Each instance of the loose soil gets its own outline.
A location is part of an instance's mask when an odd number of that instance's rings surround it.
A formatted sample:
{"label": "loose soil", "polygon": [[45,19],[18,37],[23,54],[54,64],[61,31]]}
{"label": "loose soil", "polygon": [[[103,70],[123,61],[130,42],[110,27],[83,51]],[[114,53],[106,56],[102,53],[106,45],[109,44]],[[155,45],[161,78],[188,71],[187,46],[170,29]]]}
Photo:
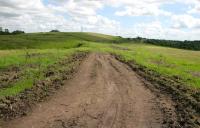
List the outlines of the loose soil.
{"label": "loose soil", "polygon": [[13,83],[14,83],[19,80],[21,75],[22,75],[20,68],[16,67],[11,67],[5,70],[0,69],[0,89],[8,87]]}
{"label": "loose soil", "polygon": [[116,59],[112,56],[107,54],[93,53],[88,56],[81,65],[78,72],[73,79],[65,81],[64,85],[48,100],[37,104],[33,109],[31,113],[23,117],[8,121],[2,122],[2,128],[74,128],[160,128],[164,127],[168,128],[170,127],[179,128],[180,127],[178,120],[174,101],[168,96],[155,91],[146,86],[147,81],[146,81],[135,73],[130,67]]}

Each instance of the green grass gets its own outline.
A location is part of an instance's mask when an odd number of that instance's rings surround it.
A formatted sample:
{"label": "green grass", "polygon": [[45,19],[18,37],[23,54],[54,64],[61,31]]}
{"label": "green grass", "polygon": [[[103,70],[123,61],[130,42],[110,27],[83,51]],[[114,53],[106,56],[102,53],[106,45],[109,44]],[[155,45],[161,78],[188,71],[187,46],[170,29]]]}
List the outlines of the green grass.
{"label": "green grass", "polygon": [[122,56],[122,58],[126,61],[130,61],[135,62],[140,65],[142,65],[148,68],[166,76],[173,77],[177,77],[179,78],[185,83],[189,86],[195,88],[200,88],[200,51],[183,50],[181,49],[172,48],[157,46],[138,43],[133,43],[135,42],[129,43],[113,44],[109,44],[91,43],[91,42],[83,45],[83,48],[86,48],[91,51],[94,52],[98,51],[99,52],[104,52],[113,53]]}
{"label": "green grass", "polygon": [[[64,59],[62,58],[70,57],[73,53],[77,52],[77,49],[60,50],[58,49],[47,49],[43,50],[29,50],[29,54],[35,55],[28,58],[25,57],[27,53],[22,50],[11,51],[14,53],[6,57],[4,56],[7,59],[3,61],[7,62],[5,63],[1,63],[0,65],[1,69],[9,68],[12,65],[19,67],[24,67],[20,70],[22,70],[23,74],[20,79],[15,83],[14,84],[9,86],[6,88],[0,90],[0,97],[15,95],[24,90],[28,88],[32,87],[32,86],[34,82],[44,78],[44,73],[43,71],[47,70],[48,66],[54,64],[60,60]],[[7,51],[8,50],[4,51],[7,52]]]}
{"label": "green grass", "polygon": [[10,35],[0,35],[0,48],[1,50],[12,49],[52,49],[56,48],[61,49],[75,48],[78,47],[85,42],[89,41],[98,42],[111,42],[117,40],[118,40],[119,37],[117,37],[106,35],[94,33],[69,32],[67,33],[34,33],[30,34]]}
{"label": "green grass", "polygon": [[127,47],[131,50],[129,51],[114,51],[115,53],[123,56],[126,61],[134,61],[137,63],[162,74],[166,76],[175,77],[173,76],[178,76],[184,82],[189,86],[197,88],[200,88],[200,51],[181,50],[179,49],[162,47],[150,45],[140,44],[122,44],[122,46]]}
{"label": "green grass", "polygon": [[[122,56],[125,61],[133,61],[166,76],[171,76],[169,77],[177,76],[181,78],[188,86],[195,88],[200,88],[200,51],[195,51],[183,50],[172,48],[163,47],[144,44],[134,42],[124,43],[117,44],[112,42],[122,41],[122,38],[118,37],[100,34],[92,33],[33,33],[35,34],[13,35],[5,36],[0,36],[0,73],[2,72],[1,69],[6,69],[13,66],[23,67],[23,74],[22,78],[12,85],[6,88],[0,90],[0,97],[15,95],[27,88],[31,88],[34,82],[43,78],[42,72],[50,65],[52,65],[65,57],[70,57],[74,53],[78,51],[104,52],[109,53],[113,53]],[[38,65],[35,67],[30,67],[26,65]]]}

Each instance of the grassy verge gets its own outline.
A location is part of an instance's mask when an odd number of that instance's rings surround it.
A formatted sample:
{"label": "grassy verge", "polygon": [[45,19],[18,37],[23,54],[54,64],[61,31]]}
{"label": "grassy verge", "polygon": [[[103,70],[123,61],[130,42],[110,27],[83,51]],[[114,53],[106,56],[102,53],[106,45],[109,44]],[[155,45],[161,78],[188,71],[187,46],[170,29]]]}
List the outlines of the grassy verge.
{"label": "grassy verge", "polygon": [[[157,99],[162,100],[162,96],[172,97],[170,98],[174,101],[175,111],[177,115],[177,120],[172,120],[169,118],[171,114],[170,110],[161,104],[160,105],[160,106],[165,114],[164,121],[168,126],[166,127],[173,127],[177,126],[184,127],[199,128],[200,122],[199,123],[200,112],[200,108],[199,103],[200,99],[199,95],[199,91],[193,88],[191,89],[187,88],[187,86],[183,86],[184,84],[177,80],[170,77],[165,76],[146,67],[135,63],[132,61],[128,61],[123,58],[123,56],[119,56],[115,55],[116,59],[126,64],[141,77],[141,79],[144,83],[147,88],[157,95]],[[178,123],[178,125],[175,124]]]}
{"label": "grassy verge", "polygon": [[104,52],[113,53],[122,56],[125,61],[131,61],[135,62],[140,65],[144,66],[159,73],[168,77],[170,77],[174,78],[183,82],[190,87],[195,88],[200,88],[200,56],[200,51],[183,50],[179,49],[162,47],[158,46],[142,44],[133,43],[111,44],[103,44],[95,43],[89,42],[91,43],[85,43],[82,47],[82,49],[87,49],[93,52]]}
{"label": "grassy verge", "polygon": [[183,82],[187,85],[194,88],[200,88],[200,64],[199,66],[200,61],[199,56],[200,58],[200,52],[198,51],[181,50],[179,49],[161,47],[149,45],[139,44],[141,45],[133,44],[123,44],[122,46],[128,47],[131,50],[127,51],[113,51],[117,54],[119,54],[123,56],[126,61],[133,61],[137,63],[155,71],[161,74],[175,78],[182,81]]}
{"label": "grassy verge", "polygon": [[[49,49],[45,50],[29,50],[28,53],[22,50],[13,51],[12,50],[13,54],[9,53],[11,55],[7,56],[3,56],[6,58],[2,61],[4,61],[4,63],[0,63],[0,67],[5,70],[5,69],[10,67],[11,66],[18,66],[21,71],[20,75],[18,80],[13,83],[8,83],[7,87],[4,87],[4,88],[0,90],[0,97],[11,96],[15,95],[19,93],[28,88],[30,88],[33,86],[34,82],[41,80],[45,78],[44,73],[44,71],[48,69],[49,66],[54,64],[60,60],[61,60],[64,58],[69,57],[78,51],[75,49],[61,50],[55,49],[47,50]],[[8,84],[13,84],[11,85]]]}
{"label": "grassy verge", "polygon": [[[36,103],[37,103],[47,99],[46,98],[55,93],[57,89],[64,85],[64,80],[71,78],[76,71],[81,62],[86,56],[87,54],[84,52],[76,52],[68,56],[66,56],[59,60],[54,63],[54,64],[46,66],[42,71],[40,77],[40,78],[35,77],[31,77],[27,79],[20,80],[18,85],[14,85],[10,88],[8,88],[1,90],[0,107],[0,118],[7,119],[11,119],[16,117],[17,116],[22,116],[30,112],[30,108]],[[34,83],[32,80],[35,79]]]}

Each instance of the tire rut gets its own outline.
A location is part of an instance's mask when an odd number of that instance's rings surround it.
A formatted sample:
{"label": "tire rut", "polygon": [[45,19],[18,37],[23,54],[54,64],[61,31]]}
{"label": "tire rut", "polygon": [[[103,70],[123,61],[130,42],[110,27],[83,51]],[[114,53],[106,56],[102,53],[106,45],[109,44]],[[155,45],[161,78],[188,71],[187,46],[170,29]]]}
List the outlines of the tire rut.
{"label": "tire rut", "polygon": [[72,80],[66,81],[64,86],[49,100],[42,103],[35,107],[30,115],[7,122],[2,123],[3,128],[25,128],[29,127],[34,128],[159,128],[164,127],[163,123],[163,119],[164,115],[159,105],[157,104],[156,95],[151,92],[150,90],[145,87],[143,81],[126,65],[120,62],[110,55],[107,54],[93,53],[85,60],[81,66],[79,71]]}

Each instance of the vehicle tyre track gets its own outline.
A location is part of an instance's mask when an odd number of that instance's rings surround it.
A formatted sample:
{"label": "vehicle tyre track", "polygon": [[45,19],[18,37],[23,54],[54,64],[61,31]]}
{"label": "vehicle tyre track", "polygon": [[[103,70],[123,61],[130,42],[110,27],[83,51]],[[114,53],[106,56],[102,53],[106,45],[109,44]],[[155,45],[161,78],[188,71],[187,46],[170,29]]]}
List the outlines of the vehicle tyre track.
{"label": "vehicle tyre track", "polygon": [[[93,53],[84,61],[80,68],[78,72],[73,79],[65,82],[65,86],[58,91],[51,99],[42,103],[35,107],[30,115],[7,122],[3,122],[3,128],[25,128],[29,127],[34,128],[159,128],[164,127],[163,121],[165,116],[156,99],[158,97],[148,89],[144,84],[140,77],[135,73],[126,65],[120,62],[110,55],[108,54]],[[167,106],[172,107],[172,105],[170,104]]]}

